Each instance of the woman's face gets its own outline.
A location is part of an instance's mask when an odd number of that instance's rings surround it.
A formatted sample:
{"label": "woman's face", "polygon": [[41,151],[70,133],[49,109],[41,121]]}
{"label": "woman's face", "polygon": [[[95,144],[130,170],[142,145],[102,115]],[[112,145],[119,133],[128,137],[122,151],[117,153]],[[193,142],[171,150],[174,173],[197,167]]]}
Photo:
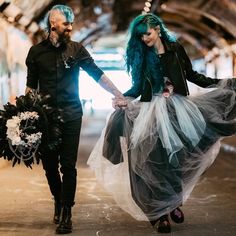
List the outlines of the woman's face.
{"label": "woman's face", "polygon": [[159,31],[160,31],[159,27],[155,27],[157,28],[148,28],[148,29],[146,33],[142,35],[141,40],[149,47],[150,47],[154,46],[157,41],[157,39],[161,39],[159,37]]}

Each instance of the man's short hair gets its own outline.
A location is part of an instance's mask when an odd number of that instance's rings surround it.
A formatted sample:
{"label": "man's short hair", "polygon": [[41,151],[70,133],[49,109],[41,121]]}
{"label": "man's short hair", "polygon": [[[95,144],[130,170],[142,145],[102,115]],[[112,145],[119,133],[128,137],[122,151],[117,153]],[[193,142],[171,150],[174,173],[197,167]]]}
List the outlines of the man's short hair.
{"label": "man's short hair", "polygon": [[50,31],[51,26],[50,23],[50,15],[51,11],[57,10],[58,11],[62,13],[65,17],[68,22],[73,22],[74,20],[74,14],[71,8],[65,5],[56,5],[54,6],[48,11],[43,20],[41,24],[42,28],[47,32],[49,33]]}

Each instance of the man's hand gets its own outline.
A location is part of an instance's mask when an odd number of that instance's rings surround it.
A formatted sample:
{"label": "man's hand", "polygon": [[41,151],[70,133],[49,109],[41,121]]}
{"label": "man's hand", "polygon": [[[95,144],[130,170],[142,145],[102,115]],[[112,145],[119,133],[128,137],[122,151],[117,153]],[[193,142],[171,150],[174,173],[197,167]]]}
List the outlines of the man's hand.
{"label": "man's hand", "polygon": [[123,108],[127,107],[127,102],[124,96],[124,98],[117,97],[119,98],[115,97],[117,98],[113,98],[112,101],[112,106],[114,109]]}
{"label": "man's hand", "polygon": [[26,87],[25,91],[25,95],[26,94],[30,92],[33,92],[33,89],[29,87]]}

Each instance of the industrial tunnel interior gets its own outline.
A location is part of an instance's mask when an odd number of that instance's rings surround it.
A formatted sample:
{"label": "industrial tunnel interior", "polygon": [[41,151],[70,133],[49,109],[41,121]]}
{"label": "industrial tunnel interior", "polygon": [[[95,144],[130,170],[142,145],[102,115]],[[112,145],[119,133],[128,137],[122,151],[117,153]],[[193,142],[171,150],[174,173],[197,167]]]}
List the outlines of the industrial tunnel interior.
{"label": "industrial tunnel interior", "polygon": [[[151,12],[161,17],[168,29],[175,34],[179,42],[183,45],[189,56],[195,70],[212,78],[236,78],[236,2],[232,0],[191,0],[72,0],[0,0],[0,111],[9,102],[15,105],[15,99],[25,93],[27,71],[25,60],[30,47],[42,41],[46,36],[42,27],[44,16],[54,5],[59,4],[67,5],[72,8],[75,15],[72,34],[72,40],[81,43],[90,52],[96,63],[108,76],[123,93],[131,86],[131,79],[126,70],[125,59],[125,52],[127,44],[129,23],[139,14]],[[72,235],[90,236],[94,235],[99,236],[124,236],[132,234],[136,236],[151,235],[157,235],[154,229],[150,228],[147,222],[137,222],[126,213],[120,210],[113,200],[99,185],[96,181],[93,173],[88,168],[86,162],[105,125],[107,117],[113,111],[112,104],[112,95],[106,92],[91,79],[85,71],[80,70],[79,91],[84,111],[79,150],[80,157],[77,164],[78,178],[75,209],[73,209],[73,221],[74,227]],[[219,156],[213,166],[203,176],[187,203],[183,208],[188,218],[185,225],[180,227],[173,226],[174,235],[189,236],[189,235],[230,236],[235,235],[236,231],[235,219],[236,215],[236,180],[235,170],[236,158],[236,140],[234,136],[222,140]],[[39,235],[52,235],[54,227],[47,218],[52,215],[52,202],[42,167],[43,166],[34,164],[32,170],[20,164],[12,168],[10,162],[0,158],[0,180],[2,200],[0,204],[2,211],[0,218],[0,235],[16,236]],[[204,93],[205,90],[189,82],[190,94]]]}
{"label": "industrial tunnel interior", "polygon": [[[72,8],[75,14],[72,39],[81,43],[88,48],[98,52],[95,56],[99,59],[101,55],[101,50],[105,50],[112,52],[111,56],[118,55],[118,58],[112,59],[116,60],[120,57],[124,58],[125,49],[128,36],[127,30],[132,19],[144,11],[152,12],[158,15],[162,18],[168,29],[175,33],[178,39],[183,45],[191,58],[196,70],[204,73],[211,77],[224,78],[235,76],[235,58],[236,48],[235,44],[236,30],[235,2],[230,0],[219,1],[215,0],[204,1],[200,0],[188,1],[182,0],[178,1],[170,0],[166,1],[162,0],[145,1],[141,0],[108,0],[100,1],[96,0],[86,1],[68,0],[70,1],[57,1],[47,0],[38,2],[34,1],[0,1],[1,39],[0,49],[1,57],[1,65],[0,96],[1,106],[9,101],[14,101],[14,97],[24,93],[26,67],[25,66],[25,60],[29,47],[41,41],[45,36],[42,26],[43,18],[48,10],[55,4],[66,4]],[[125,70],[124,61],[121,59],[114,67],[120,67]],[[124,75],[127,85],[128,87],[130,82],[125,73]],[[126,86],[121,86],[124,91]]]}

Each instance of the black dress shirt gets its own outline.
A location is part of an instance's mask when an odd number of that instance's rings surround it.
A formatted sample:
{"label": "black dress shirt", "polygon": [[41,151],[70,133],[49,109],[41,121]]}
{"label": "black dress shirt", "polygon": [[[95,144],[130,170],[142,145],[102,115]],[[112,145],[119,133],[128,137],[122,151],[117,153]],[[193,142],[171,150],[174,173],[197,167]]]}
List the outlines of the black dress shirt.
{"label": "black dress shirt", "polygon": [[97,67],[87,50],[79,43],[71,41],[58,47],[54,47],[51,43],[49,39],[47,39],[38,44],[31,47],[26,60],[26,64],[28,69],[27,76],[27,87],[34,89],[38,89],[40,93],[45,95],[49,94],[51,97],[51,105],[63,109],[63,115],[64,121],[74,120],[81,117],[83,112],[79,96],[79,75],[80,67],[84,69],[96,82],[101,78],[103,71]]}

